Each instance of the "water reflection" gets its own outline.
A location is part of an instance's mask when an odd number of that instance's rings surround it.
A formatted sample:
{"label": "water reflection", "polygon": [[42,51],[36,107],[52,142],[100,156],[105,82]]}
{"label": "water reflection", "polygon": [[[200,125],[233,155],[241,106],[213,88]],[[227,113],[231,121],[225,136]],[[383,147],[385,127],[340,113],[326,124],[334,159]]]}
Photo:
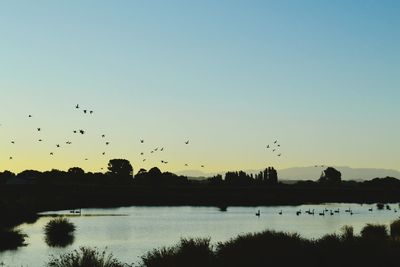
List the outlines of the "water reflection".
{"label": "water reflection", "polygon": [[[50,254],[56,255],[84,246],[95,246],[101,249],[105,247],[119,259],[124,262],[138,261],[139,257],[155,247],[167,246],[177,243],[181,237],[210,237],[213,243],[226,241],[239,234],[260,231],[267,229],[288,232],[296,232],[307,238],[317,238],[329,233],[338,233],[343,226],[350,225],[354,227],[355,234],[359,233],[362,227],[367,223],[375,223],[388,225],[398,217],[398,213],[394,212],[400,207],[396,204],[391,204],[389,209],[377,210],[376,205],[342,204],[327,204],[325,205],[314,205],[263,207],[220,207],[129,207],[109,209],[83,209],[81,216],[70,215],[69,219],[76,225],[75,240],[66,248],[57,248],[49,247],[44,240],[43,227],[52,217],[40,217],[36,223],[30,225],[24,224],[20,228],[30,236],[27,240],[29,245],[16,251],[0,253],[0,262],[4,262],[8,266],[42,266]],[[43,213],[46,215],[53,214],[68,215],[69,211]],[[259,210],[259,216],[255,215]]]}

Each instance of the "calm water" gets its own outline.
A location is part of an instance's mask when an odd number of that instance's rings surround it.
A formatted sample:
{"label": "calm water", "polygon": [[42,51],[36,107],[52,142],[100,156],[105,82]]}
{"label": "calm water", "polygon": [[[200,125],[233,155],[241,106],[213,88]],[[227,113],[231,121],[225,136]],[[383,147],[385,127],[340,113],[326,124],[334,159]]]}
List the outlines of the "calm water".
{"label": "calm water", "polygon": [[[105,248],[123,262],[138,262],[142,255],[154,248],[176,244],[181,237],[210,237],[213,243],[227,240],[239,234],[260,231],[267,229],[300,233],[303,237],[316,238],[328,233],[338,232],[343,225],[352,225],[357,234],[366,223],[377,223],[389,225],[393,220],[399,218],[400,212],[396,212],[400,207],[396,204],[391,204],[392,210],[377,211],[374,205],[344,204],[328,204],[324,205],[312,205],[272,207],[230,207],[224,212],[215,207],[128,207],[108,209],[84,209],[81,216],[70,217],[71,221],[77,226],[74,243],[66,248],[49,248],[44,241],[43,227],[52,218],[48,217],[42,217],[34,224],[24,224],[19,228],[29,235],[28,246],[12,251],[0,253],[0,262],[7,266],[33,266],[43,266],[48,260],[50,254],[56,255],[83,246],[95,246],[101,249]],[[318,213],[325,209],[332,210],[338,209],[341,211],[332,215],[319,216]],[[315,216],[305,214],[304,210],[315,210]],[[45,212],[68,215],[69,211]],[[344,211],[349,208],[353,211],[353,216]],[[254,216],[258,209],[261,213],[260,217]],[[303,211],[300,216],[295,215],[298,210]],[[373,213],[367,210],[373,206]],[[281,210],[283,215],[278,215]]]}

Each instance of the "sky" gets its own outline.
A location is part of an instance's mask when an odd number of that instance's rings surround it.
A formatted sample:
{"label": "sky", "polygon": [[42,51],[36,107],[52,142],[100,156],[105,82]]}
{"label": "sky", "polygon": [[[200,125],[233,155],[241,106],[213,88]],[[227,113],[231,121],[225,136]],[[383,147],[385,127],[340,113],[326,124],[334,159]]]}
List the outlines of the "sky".
{"label": "sky", "polygon": [[[176,1],[93,1],[17,1],[0,1],[0,170],[20,171],[26,169],[48,170],[53,168],[65,170],[76,165],[92,172],[106,169],[109,158],[124,158],[130,160],[135,170],[157,166],[163,171],[201,170],[205,172],[262,168],[273,165],[278,169],[319,164],[375,168],[400,169],[400,115],[400,1],[313,0],[241,1],[234,0]],[[275,139],[280,146],[275,152],[271,152]],[[73,134],[77,129],[86,130],[85,135]],[[83,109],[94,110],[92,115],[84,114]],[[165,151],[149,153],[157,147]]]}

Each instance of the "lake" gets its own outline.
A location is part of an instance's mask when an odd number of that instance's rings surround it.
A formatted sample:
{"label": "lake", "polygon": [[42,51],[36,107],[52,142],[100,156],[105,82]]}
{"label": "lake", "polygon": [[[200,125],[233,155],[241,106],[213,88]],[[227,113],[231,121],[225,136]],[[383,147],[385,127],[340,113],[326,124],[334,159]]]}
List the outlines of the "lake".
{"label": "lake", "polygon": [[[258,207],[228,207],[225,212],[216,207],[141,207],[137,206],[105,209],[82,209],[81,215],[71,216],[70,211],[45,212],[34,224],[23,224],[19,228],[28,235],[27,241],[28,245],[15,251],[0,252],[0,265],[16,267],[27,266],[31,267],[42,266],[48,261],[50,254],[57,255],[84,246],[94,246],[112,252],[120,261],[130,263],[139,261],[141,256],[151,249],[176,244],[181,237],[210,237],[212,242],[215,243],[228,240],[240,234],[262,231],[267,229],[272,230],[291,232],[296,232],[307,238],[317,238],[329,233],[338,233],[343,225],[352,225],[357,234],[366,223],[376,223],[388,225],[394,220],[400,217],[399,204],[390,204],[391,210],[377,210],[376,205],[344,204],[335,204],[290,206]],[[44,241],[43,227],[51,219],[50,214],[67,215],[76,226],[75,239],[73,244],[65,248],[51,248]],[[333,211],[339,209],[339,213],[333,213],[327,212],[324,217],[317,214],[325,209]],[[315,210],[315,215],[306,214],[305,210]],[[351,208],[353,214],[344,211]],[[260,209],[260,217],[254,216]],[[298,210],[303,212],[299,215],[295,215]],[[373,208],[372,213],[368,208]]]}

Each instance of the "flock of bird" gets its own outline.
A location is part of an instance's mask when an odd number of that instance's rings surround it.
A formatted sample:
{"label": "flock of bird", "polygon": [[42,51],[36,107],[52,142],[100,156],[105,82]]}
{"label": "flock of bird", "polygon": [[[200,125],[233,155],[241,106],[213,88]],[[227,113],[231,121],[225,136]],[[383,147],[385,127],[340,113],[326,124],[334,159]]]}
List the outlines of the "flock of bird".
{"label": "flock of bird", "polygon": [[281,145],[279,143],[278,145],[278,140],[276,140],[271,144],[267,144],[267,145],[266,149],[271,151],[272,153],[277,152],[276,156],[281,157],[282,155],[282,153],[280,153],[280,149]]}
{"label": "flock of bird", "polygon": [[[317,214],[317,215],[322,216],[328,215],[332,216],[336,214],[338,214],[342,211],[339,208],[335,209],[328,209],[326,208],[318,212],[315,211],[315,209],[310,209],[303,211],[300,209],[295,212],[296,216],[300,216],[302,214],[313,215],[313,216]],[[344,213],[349,213],[347,214],[351,215],[355,214],[353,210],[350,208],[344,210]],[[259,209],[255,214],[258,217],[260,217],[261,213]],[[386,205],[386,210],[392,210],[392,208],[388,205]],[[370,208],[368,208],[368,212],[373,212],[374,210],[372,207]],[[278,213],[278,215],[283,215],[283,211],[281,209]],[[393,209],[393,213],[397,213],[397,209]]]}
{"label": "flock of bird", "polygon": [[[93,110],[81,107],[79,103],[75,105],[75,110],[82,111],[83,114],[92,115],[96,112]],[[55,150],[62,148],[62,143],[54,143],[54,150],[47,151],[49,156],[53,157],[57,154]],[[157,153],[161,153],[165,151],[165,147],[156,147],[148,152],[148,156],[153,155]],[[81,136],[87,134],[87,131],[84,129],[76,129],[72,130],[73,135]],[[142,162],[145,162],[147,160],[145,152],[140,152]],[[38,127],[34,130],[40,134],[44,132],[42,127]],[[41,135],[37,140],[37,142],[41,143],[46,141]],[[111,142],[108,140],[104,140],[103,143],[104,146],[110,146]],[[162,158],[162,160],[160,160],[161,164],[167,164],[170,162]],[[72,145],[72,142],[69,140],[64,140],[65,145]],[[34,119],[35,115],[29,114],[27,116],[29,120]],[[100,134],[101,140],[106,138],[106,134]],[[13,145],[17,144],[16,140],[10,140],[11,144]],[[182,143],[185,145],[189,145],[190,141],[186,140]],[[9,160],[13,160],[15,158],[14,155],[9,155]],[[144,144],[145,140],[140,138],[140,144]],[[100,153],[102,156],[106,155],[106,150]],[[185,163],[184,166],[187,167],[189,166],[189,163]],[[84,158],[85,162],[89,160],[88,158]],[[203,168],[206,166],[202,164],[200,167]],[[105,168],[101,168],[102,171]]]}

